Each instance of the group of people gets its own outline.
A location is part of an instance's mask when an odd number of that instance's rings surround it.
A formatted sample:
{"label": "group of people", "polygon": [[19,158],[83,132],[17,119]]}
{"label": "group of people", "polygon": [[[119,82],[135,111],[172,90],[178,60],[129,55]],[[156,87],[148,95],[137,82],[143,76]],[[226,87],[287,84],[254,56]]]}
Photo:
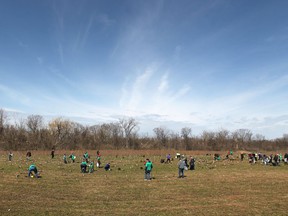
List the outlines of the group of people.
{"label": "group of people", "polygon": [[[274,166],[276,166],[280,165],[281,162],[288,164],[288,153],[285,153],[284,157],[284,159],[281,153],[279,154],[272,154],[268,155],[260,153],[251,153],[249,154],[248,155],[249,163],[256,163],[257,161],[261,161],[264,165],[268,165],[270,164]],[[241,159],[242,161],[242,156]]]}
{"label": "group of people", "polygon": [[[83,155],[83,157],[80,167],[82,173],[87,173],[87,172],[91,173],[94,172],[94,161],[91,161],[89,162],[90,157],[87,151]],[[28,177],[34,177],[39,178],[39,172],[35,164],[31,164],[28,169]],[[97,163],[97,167],[100,167],[101,163],[101,156],[99,151],[97,151],[97,155],[96,157]],[[72,163],[75,163],[76,157],[73,152],[67,157],[71,160]],[[31,158],[32,154],[29,150],[26,154],[26,158],[27,162]],[[63,161],[66,165],[68,162],[66,153],[64,153],[63,157]],[[13,155],[14,154],[10,151],[8,155],[8,160],[11,161],[12,161]],[[107,163],[104,168],[107,171],[111,170],[110,165],[110,163]],[[55,156],[55,149],[53,148],[51,152],[51,158],[53,159]]]}
{"label": "group of people", "polygon": [[[195,170],[195,161],[194,157],[191,156],[188,164],[188,159],[184,155],[180,155],[178,152],[175,157],[179,159],[178,164],[178,177],[180,178],[184,178],[184,170]],[[151,160],[147,158],[145,164],[145,169],[144,180],[150,180],[152,179],[151,174],[153,168],[153,164]],[[167,154],[165,163],[171,163],[171,158],[172,160],[171,154]]]}
{"label": "group of people", "polygon": [[[288,153],[285,153],[284,157],[280,154],[274,154],[276,155],[271,154],[270,156],[264,154],[258,153],[252,153],[248,155],[249,163],[256,163],[256,161],[262,161],[262,163],[266,165],[271,164],[275,166],[279,165],[282,161],[288,165]],[[178,164],[178,177],[183,179],[185,170],[195,170],[195,160],[191,155],[189,162],[186,156],[177,153],[175,157],[179,159]],[[94,172],[94,160],[90,161],[90,156],[87,151],[83,155],[82,161],[80,165],[81,173],[90,173]],[[151,160],[147,158],[145,162],[145,167],[144,180],[152,180],[152,174],[153,164]],[[28,169],[28,177],[34,177],[39,178],[39,173],[35,164],[31,164]],[[101,155],[99,151],[97,151],[96,159],[97,161],[97,167],[100,167],[101,163]],[[68,158],[72,160],[70,161],[74,164],[76,157],[74,154],[75,153],[71,153]],[[165,163],[171,163],[171,159],[173,160],[170,154],[167,154]],[[107,171],[111,170],[111,166],[108,162],[103,168]],[[219,154],[214,154],[214,160],[220,160],[221,158]],[[13,154],[10,150],[8,157],[9,161],[12,161]],[[66,154],[63,154],[63,160],[66,165],[68,163]],[[27,160],[30,160],[31,154],[30,150],[26,155]],[[54,157],[54,148],[51,153],[52,160]],[[243,160],[245,154],[241,152],[241,160]],[[233,151],[229,151],[229,155],[233,155]]]}
{"label": "group of people", "polygon": [[194,157],[191,156],[189,161],[189,165],[188,163],[188,160],[186,156],[185,158],[183,154],[181,157],[180,155],[180,159],[178,163],[178,178],[182,178],[186,177],[184,175],[184,170],[195,170],[195,161]]}

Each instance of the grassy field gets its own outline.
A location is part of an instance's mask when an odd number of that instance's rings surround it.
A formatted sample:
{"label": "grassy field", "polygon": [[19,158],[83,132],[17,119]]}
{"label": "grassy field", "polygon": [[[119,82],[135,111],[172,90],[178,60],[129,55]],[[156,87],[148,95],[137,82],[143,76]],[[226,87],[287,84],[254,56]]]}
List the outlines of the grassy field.
{"label": "grassy field", "polygon": [[[266,166],[259,164],[249,164],[247,158],[242,163],[236,156],[234,161],[222,160],[214,163],[212,156],[206,156],[206,152],[182,152],[180,153],[196,156],[196,171],[185,171],[185,178],[178,179],[177,162],[174,158],[173,164],[161,164],[160,159],[165,157],[168,151],[101,151],[103,165],[110,161],[112,170],[107,172],[102,168],[97,168],[93,174],[80,174],[80,161],[84,151],[75,152],[77,156],[76,163],[63,164],[62,158],[64,151],[57,151],[54,159],[50,159],[50,152],[33,151],[31,161],[26,161],[25,152],[15,152],[12,162],[8,162],[8,152],[1,152],[0,165],[1,176],[0,181],[0,215],[193,215],[287,215],[288,185],[288,166],[282,163],[280,167]],[[144,181],[144,172],[143,165],[146,158],[153,160],[154,168],[152,172],[153,181]],[[41,173],[42,178],[27,178],[27,169],[32,162],[36,164]],[[87,152],[95,159],[96,151]],[[171,151],[172,156],[176,153]]]}

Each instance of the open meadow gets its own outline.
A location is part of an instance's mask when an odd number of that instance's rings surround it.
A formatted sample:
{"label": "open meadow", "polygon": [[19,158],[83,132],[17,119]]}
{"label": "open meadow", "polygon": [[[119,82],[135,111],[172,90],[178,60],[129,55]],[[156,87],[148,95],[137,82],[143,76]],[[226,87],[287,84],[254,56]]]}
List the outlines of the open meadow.
{"label": "open meadow", "polygon": [[[32,151],[31,161],[26,160],[26,152],[14,152],[12,162],[8,162],[8,152],[1,152],[0,165],[1,176],[0,181],[0,215],[190,215],[194,214],[199,215],[287,215],[288,187],[288,166],[282,163],[279,167],[265,166],[261,163],[249,164],[247,157],[242,161],[234,154],[235,160],[224,160],[213,162],[213,155],[206,155],[206,152],[179,152],[188,156],[193,155],[196,159],[196,171],[185,171],[185,178],[178,179],[177,158],[170,164],[159,163],[161,158],[165,159],[166,154],[170,152],[173,157],[176,151],[144,150],[139,151],[125,150],[102,150],[101,159],[103,166],[106,162],[111,162],[111,171],[106,171],[102,168],[95,167],[95,172],[83,174],[80,171],[80,162],[84,151],[74,151],[77,157],[75,163],[64,164],[62,159],[64,151],[55,151],[55,158],[51,160],[50,151]],[[144,163],[146,158],[153,161],[152,181],[144,181]],[[40,171],[41,178],[27,178],[28,168],[33,162]],[[88,151],[92,159],[96,160],[96,151]],[[70,151],[65,151],[68,156]]]}

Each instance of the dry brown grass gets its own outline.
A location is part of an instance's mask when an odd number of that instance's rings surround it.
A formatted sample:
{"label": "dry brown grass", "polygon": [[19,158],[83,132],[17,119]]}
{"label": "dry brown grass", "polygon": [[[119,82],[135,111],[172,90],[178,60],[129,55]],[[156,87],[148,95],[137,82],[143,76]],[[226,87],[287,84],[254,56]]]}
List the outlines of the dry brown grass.
{"label": "dry brown grass", "polygon": [[[116,215],[193,215],[287,215],[287,198],[288,188],[287,184],[288,166],[282,164],[280,167],[264,166],[260,164],[251,165],[246,161],[242,162],[238,160],[232,161],[222,161],[213,163],[212,156],[206,156],[206,152],[184,152],[185,154],[197,156],[196,171],[185,171],[186,179],[177,179],[177,167],[175,159],[172,164],[160,164],[160,159],[165,157],[168,151],[101,151],[103,163],[111,162],[113,171],[107,172],[101,168],[92,174],[81,175],[79,163],[62,164],[62,156],[65,151],[56,151],[56,157],[52,160],[49,152],[32,152],[32,159],[41,171],[42,178],[38,179],[25,177],[30,162],[26,162],[25,152],[15,152],[12,163],[7,161],[7,152],[1,152],[0,169],[1,176],[0,185],[0,194],[1,198],[0,209],[0,215]],[[153,181],[144,181],[143,165],[143,161],[148,157],[154,162]],[[77,161],[80,161],[83,151],[76,151]],[[95,159],[96,151],[88,151]],[[176,151],[170,152],[174,155]],[[65,152],[69,154],[70,150]]]}

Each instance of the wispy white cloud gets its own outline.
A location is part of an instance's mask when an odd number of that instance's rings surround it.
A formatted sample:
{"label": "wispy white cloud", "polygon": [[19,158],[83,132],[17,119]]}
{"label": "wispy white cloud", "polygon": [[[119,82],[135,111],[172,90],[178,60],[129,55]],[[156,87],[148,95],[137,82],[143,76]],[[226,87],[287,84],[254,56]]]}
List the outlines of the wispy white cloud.
{"label": "wispy white cloud", "polygon": [[90,33],[91,29],[93,25],[94,17],[93,13],[90,17],[85,29],[85,30],[81,39],[80,47],[83,48],[85,45],[88,37]]}
{"label": "wispy white cloud", "polygon": [[61,42],[59,42],[58,45],[58,53],[60,60],[61,64],[64,65],[64,54],[63,47]]}
{"label": "wispy white cloud", "polygon": [[[62,73],[61,72],[60,70],[52,67],[49,68],[49,69],[51,73],[55,75],[57,78],[58,80],[59,78],[63,81],[72,87],[76,88],[78,85],[76,84],[78,83],[70,79]],[[60,84],[61,83],[62,87],[63,86],[63,82],[59,82],[56,82]]]}
{"label": "wispy white cloud", "polygon": [[[173,88],[170,88],[169,81],[170,83],[169,77],[167,72],[161,75],[161,73],[157,67],[153,67],[144,71],[144,73],[137,76],[133,82],[133,80],[129,82],[127,81],[123,84],[121,101],[121,109],[126,110],[128,115],[140,116],[141,115],[158,115],[165,116],[165,119],[175,120],[179,115],[183,115],[182,108],[183,102],[181,102],[182,97],[184,97],[189,93],[191,88],[189,85],[185,84],[177,88],[172,83]],[[129,83],[133,83],[132,85],[128,85]]]}
{"label": "wispy white cloud", "polygon": [[[143,95],[145,86],[147,87],[149,80],[153,74],[154,70],[152,68],[148,68],[142,73],[138,75],[135,81],[131,86],[127,86],[128,84],[127,80],[126,82],[125,82],[123,87],[122,88],[122,96],[120,102],[120,104],[124,110],[136,110],[140,103],[143,98]],[[129,96],[127,96],[127,94],[129,91]]]}
{"label": "wispy white cloud", "polygon": [[18,91],[8,87],[0,84],[0,92],[2,92],[2,97],[6,96],[7,97],[14,101],[17,101],[23,104],[24,105],[29,105],[31,100],[29,100],[31,99],[22,93]]}
{"label": "wispy white cloud", "polygon": [[168,75],[166,72],[161,78],[160,83],[158,87],[158,91],[160,92],[164,92],[165,91],[169,88]]}
{"label": "wispy white cloud", "polygon": [[115,22],[115,20],[110,18],[107,14],[102,14],[98,16],[97,17],[97,21],[105,26],[110,26],[114,24]]}

